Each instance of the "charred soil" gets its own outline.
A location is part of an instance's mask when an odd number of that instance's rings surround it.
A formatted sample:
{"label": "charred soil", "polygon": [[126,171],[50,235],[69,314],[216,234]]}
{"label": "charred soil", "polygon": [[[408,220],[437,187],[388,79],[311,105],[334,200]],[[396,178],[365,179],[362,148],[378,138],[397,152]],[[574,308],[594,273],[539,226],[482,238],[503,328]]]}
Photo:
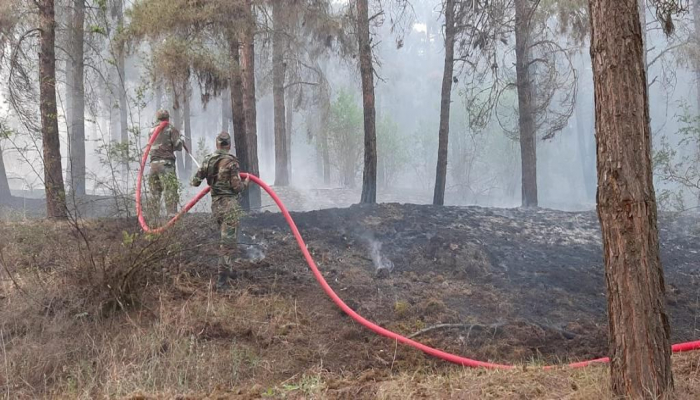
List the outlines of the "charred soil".
{"label": "charred soil", "polygon": [[[362,392],[367,382],[383,382],[393,376],[421,371],[442,374],[454,371],[452,366],[372,333],[352,321],[329,300],[313,278],[281,214],[266,212],[248,216],[241,222],[240,248],[244,259],[236,264],[238,274],[229,291],[216,293],[210,282],[216,270],[217,231],[208,214],[190,214],[162,239],[140,234],[135,220],[111,219],[85,221],[79,231],[69,224],[57,225],[44,222],[12,222],[0,227],[3,273],[0,301],[3,352],[8,360],[18,360],[0,383],[28,397],[52,391],[66,396],[68,387],[88,396],[123,395],[136,390],[182,392],[210,391],[215,387],[243,387],[239,395],[256,397],[274,387],[278,394],[291,381],[298,390],[320,385],[316,377],[323,377],[323,392],[341,398],[374,398],[382,388],[374,386]],[[607,355],[606,301],[601,241],[596,213],[383,204],[293,213],[295,221],[326,280],[349,306],[371,321],[437,348],[476,359],[525,365],[568,362]],[[693,218],[663,215],[660,221],[661,245],[674,343],[700,338],[696,324],[700,303],[699,221]],[[104,277],[121,264],[138,279],[130,284],[137,293],[127,304]],[[35,345],[65,349],[55,354],[84,354],[48,362]],[[99,274],[74,279],[76,265],[98,265]],[[113,274],[117,282],[127,282],[122,272]],[[108,285],[107,296],[94,294]]]}

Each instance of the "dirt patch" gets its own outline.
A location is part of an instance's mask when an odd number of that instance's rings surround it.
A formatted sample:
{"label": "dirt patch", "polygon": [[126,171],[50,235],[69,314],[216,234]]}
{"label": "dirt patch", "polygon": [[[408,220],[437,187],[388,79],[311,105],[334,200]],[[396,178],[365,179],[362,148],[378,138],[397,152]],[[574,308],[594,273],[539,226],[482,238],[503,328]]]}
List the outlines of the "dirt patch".
{"label": "dirt patch", "polygon": [[[374,207],[362,206],[294,214],[295,219],[328,282],[352,308],[372,320],[405,334],[411,334],[425,327],[441,324],[462,324],[468,328],[435,330],[420,336],[422,340],[463,355],[503,362],[521,362],[534,359],[549,362],[576,360],[607,355],[606,305],[602,251],[597,218],[594,213],[571,213],[543,210],[536,211],[438,207],[388,204]],[[662,256],[669,285],[669,310],[673,324],[673,341],[687,341],[700,336],[694,322],[698,312],[698,283],[700,262],[695,255],[700,248],[695,234],[678,228],[674,220],[661,219]],[[327,301],[319,290],[309,290],[314,284],[279,214],[265,213],[249,219],[243,229],[268,243],[266,269],[251,269],[250,282],[260,282],[273,276],[280,278],[275,282],[285,293],[295,293],[304,304],[314,308]],[[393,271],[379,275],[370,252],[374,243],[380,243],[382,255],[393,262]],[[293,284],[286,288],[284,276],[293,277]],[[498,325],[495,331],[472,327]]]}

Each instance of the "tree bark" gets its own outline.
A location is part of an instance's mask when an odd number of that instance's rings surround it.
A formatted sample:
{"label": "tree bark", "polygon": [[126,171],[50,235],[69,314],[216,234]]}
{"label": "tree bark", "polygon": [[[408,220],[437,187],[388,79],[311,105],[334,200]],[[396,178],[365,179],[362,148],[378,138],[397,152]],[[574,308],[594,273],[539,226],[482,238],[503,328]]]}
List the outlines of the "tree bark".
{"label": "tree bark", "polygon": [[287,154],[285,95],[285,80],[286,66],[284,60],[285,47],[284,14],[284,3],[280,0],[275,0],[272,4],[272,17],[274,30],[272,48],[273,98],[274,120],[275,175],[275,186],[288,186],[290,182],[289,176]]}
{"label": "tree bark", "polygon": [[[241,66],[243,93],[243,107],[244,111],[247,161],[247,166],[246,171],[254,175],[259,176],[259,170],[257,146],[256,91],[255,93],[254,44],[255,22],[253,13],[251,0],[246,0],[244,11],[244,23],[243,36],[241,46]],[[261,194],[259,186],[255,185],[251,185],[247,191],[248,205],[251,210],[256,210],[260,208],[261,204]]]}
{"label": "tree bark", "polygon": [[[230,43],[231,63],[231,95],[232,117],[234,134],[235,152],[242,170],[248,170],[248,162],[246,138],[246,130],[243,103],[242,71],[241,71],[239,50],[240,44],[237,39],[232,39]],[[242,201],[247,206],[247,196],[243,196]]]}
{"label": "tree bark", "polygon": [[70,34],[70,48],[71,56],[69,61],[71,65],[69,69],[70,76],[68,88],[69,94],[66,98],[70,99],[68,106],[69,159],[68,170],[69,187],[74,195],[84,196],[86,192],[86,175],[85,134],[85,102],[84,79],[84,29],[85,7],[84,0],[74,0]]}
{"label": "tree bark", "polygon": [[455,24],[454,18],[455,12],[455,0],[445,0],[445,55],[441,94],[438,151],[436,174],[433,203],[435,205],[444,205],[447,172],[448,152],[449,126],[451,98],[451,93],[453,80],[454,58]]}
{"label": "tree bark", "polygon": [[62,172],[56,98],[55,41],[55,15],[54,0],[38,0],[39,14],[40,44],[39,65],[40,99],[44,170],[44,181],[46,196],[47,218],[67,218],[67,213],[64,182]]}
{"label": "tree bark", "polygon": [[663,271],[659,256],[657,221],[657,209],[652,177],[649,107],[644,62],[644,51],[638,4],[636,0],[589,0],[592,33],[591,52],[594,77],[598,187],[597,208],[602,230],[608,299],[612,391],[615,396],[636,399],[666,399],[672,397],[673,385],[670,355],[670,329],[665,307],[665,289]]}
{"label": "tree bark", "polygon": [[363,180],[361,199],[361,203],[376,203],[377,167],[376,133],[375,116],[374,74],[372,62],[372,52],[370,38],[368,0],[357,0],[358,32],[359,52],[363,99],[364,129],[364,157]]}
{"label": "tree bark", "polygon": [[530,74],[529,50],[530,44],[530,9],[527,0],[515,0],[515,28],[516,50],[516,73],[518,100],[520,144],[521,154],[522,207],[538,207],[537,177],[536,132],[533,103],[534,99],[532,82]]}
{"label": "tree bark", "polygon": [[8,178],[6,173],[4,161],[3,156],[3,151],[0,147],[0,204],[6,204],[10,202],[12,198],[11,192],[10,191]]}

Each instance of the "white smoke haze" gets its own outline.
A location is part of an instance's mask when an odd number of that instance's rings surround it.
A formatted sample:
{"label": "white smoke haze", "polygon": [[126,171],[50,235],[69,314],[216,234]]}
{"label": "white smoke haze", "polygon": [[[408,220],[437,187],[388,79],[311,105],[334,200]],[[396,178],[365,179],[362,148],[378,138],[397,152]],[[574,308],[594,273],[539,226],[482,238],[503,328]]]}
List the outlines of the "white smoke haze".
{"label": "white smoke haze", "polygon": [[387,272],[391,272],[394,268],[393,262],[389,259],[385,257],[381,254],[382,243],[374,240],[370,242],[370,254],[372,261],[377,273],[382,270],[386,270]]}
{"label": "white smoke haze", "polygon": [[[414,14],[413,28],[405,32],[400,50],[388,24],[374,30],[376,65],[376,106],[379,162],[378,201],[426,204],[432,203],[436,164],[440,90],[444,60],[442,18],[437,11],[438,2],[419,1],[413,4]],[[495,119],[481,129],[471,129],[465,85],[469,80],[468,68],[455,68],[455,84],[453,88],[446,193],[446,205],[472,205],[509,208],[521,205],[520,148],[516,138],[509,135]],[[564,210],[590,210],[594,209],[596,184],[593,89],[588,42],[570,52],[572,64],[576,69],[578,84],[575,110],[567,125],[550,140],[537,142],[537,181],[540,207]],[[321,134],[334,134],[332,124],[319,122],[316,98],[294,103],[291,139],[291,187],[279,190],[292,211],[346,206],[358,202],[362,176],[361,147],[352,183],[343,182],[338,157],[331,157],[330,180],[324,181],[319,138]],[[679,143],[682,126],[678,118],[688,106],[691,115],[697,115],[696,86],[692,65],[678,64],[679,52],[663,50],[672,46],[660,30],[650,28],[647,34],[649,53],[650,106],[654,148],[660,148],[661,142]],[[137,160],[131,161],[127,175],[106,153],[106,147],[112,142],[115,118],[99,99],[89,99],[86,118],[87,194],[104,196],[132,194],[138,166]],[[16,197],[43,198],[43,178],[40,139],[24,133],[0,141],[11,193]],[[127,58],[125,84],[129,100],[128,121],[135,148],[143,149],[152,126],[157,102],[153,91],[148,86],[149,73],[146,67],[147,46],[142,46]],[[258,153],[261,179],[274,184],[274,126],[267,43],[260,42],[257,106]],[[193,84],[190,104],[193,151],[199,158],[214,150],[214,138],[222,130],[232,131],[232,125],[222,122],[222,97],[214,97],[204,104],[197,84]],[[342,60],[334,56],[318,60],[327,77],[332,104],[343,93],[347,93],[361,113],[360,79],[355,59]],[[65,171],[68,162],[65,85],[61,79],[58,89],[62,163]],[[21,132],[23,128],[7,102],[7,90],[0,91],[0,118],[8,128]],[[189,176],[180,176],[183,186],[181,204],[196,192],[188,187]],[[656,179],[657,191],[680,189],[676,183]],[[511,121],[517,118],[517,104],[507,104],[504,118]],[[690,16],[682,16],[677,23],[680,33],[690,22]],[[697,202],[686,190],[681,195],[691,207]],[[208,212],[209,204],[202,201],[194,212]],[[513,61],[513,54],[505,52],[501,55],[506,64]],[[162,97],[162,108],[173,108],[166,95]],[[263,210],[277,211],[268,199]],[[360,125],[356,142],[362,144],[362,130]],[[350,149],[341,147],[335,154],[346,154]],[[680,147],[677,158],[691,150]],[[58,75],[62,75],[65,62],[60,61]],[[305,87],[306,96],[314,91]]]}

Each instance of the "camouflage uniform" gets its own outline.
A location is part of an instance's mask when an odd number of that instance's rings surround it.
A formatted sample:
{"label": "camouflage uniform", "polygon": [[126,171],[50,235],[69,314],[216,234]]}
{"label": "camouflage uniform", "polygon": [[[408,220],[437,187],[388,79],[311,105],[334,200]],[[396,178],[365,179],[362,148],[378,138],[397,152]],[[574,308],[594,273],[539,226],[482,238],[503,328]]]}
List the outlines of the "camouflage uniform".
{"label": "camouflage uniform", "polygon": [[[205,178],[211,188],[212,204],[212,213],[218,225],[220,232],[219,255],[218,267],[219,285],[223,284],[228,276],[233,275],[232,262],[237,252],[237,231],[239,219],[242,213],[238,202],[240,193],[245,189],[246,185],[239,176],[239,164],[237,158],[229,153],[228,149],[219,149],[205,158],[192,180],[191,184],[198,187]],[[224,147],[230,145],[230,137],[227,132],[222,132],[217,138],[217,144]]]}
{"label": "camouflage uniform", "polygon": [[[179,197],[178,192],[178,182],[175,165],[176,163],[175,151],[181,151],[183,146],[183,141],[178,131],[169,123],[161,132],[151,147],[150,156],[150,164],[149,185],[151,192],[151,209],[155,216],[160,216],[160,203],[163,192],[165,192],[165,198],[166,210],[169,215],[173,215],[177,213]],[[160,110],[157,114],[157,118],[160,122],[169,120],[168,112],[164,110]],[[151,132],[151,135],[156,128],[157,125]]]}

